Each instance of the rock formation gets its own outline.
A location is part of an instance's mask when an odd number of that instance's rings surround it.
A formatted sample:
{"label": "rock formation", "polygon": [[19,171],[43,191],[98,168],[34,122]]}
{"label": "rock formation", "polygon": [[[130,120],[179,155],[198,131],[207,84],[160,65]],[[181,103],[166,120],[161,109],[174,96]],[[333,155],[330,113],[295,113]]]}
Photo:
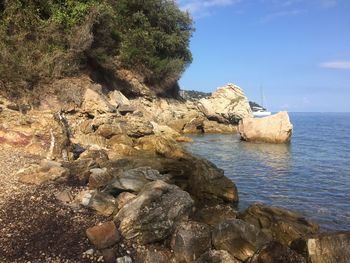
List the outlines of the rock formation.
{"label": "rock formation", "polygon": [[[214,262],[230,263],[247,262],[289,262],[325,262],[333,256],[341,263],[346,259],[338,255],[347,254],[348,234],[319,235],[317,226],[296,213],[284,209],[269,207],[259,204],[252,205],[242,212],[236,211],[239,199],[237,187],[220,169],[210,162],[189,154],[178,142],[191,141],[184,133],[215,132],[234,132],[238,127],[232,124],[241,118],[244,125],[251,112],[244,109],[246,99],[240,89],[231,85],[219,90],[209,99],[187,102],[161,98],[140,98],[128,99],[119,90],[104,94],[102,87],[83,77],[78,88],[82,98],[71,100],[69,106],[61,104],[58,99],[47,99],[41,109],[23,111],[23,106],[18,107],[3,99],[0,115],[0,146],[6,146],[9,152],[14,149],[37,156],[37,161],[20,169],[16,176],[20,182],[33,189],[48,189],[46,193],[54,199],[57,209],[50,209],[54,215],[48,218],[59,218],[63,214],[72,216],[83,211],[85,218],[98,217],[81,229],[80,234],[86,232],[85,242],[91,242],[80,246],[90,249],[79,254],[77,262],[147,262],[151,263]],[[55,224],[42,224],[53,228],[55,234],[61,227],[65,231],[66,227],[55,221]],[[76,85],[77,79],[61,80],[61,85]],[[39,197],[22,198],[25,204],[43,199]],[[21,240],[13,241],[9,239],[2,239],[13,248]],[[10,261],[29,259],[25,256],[18,257],[12,256]],[[30,245],[24,245],[25,252]],[[227,108],[219,108],[226,103]]]}
{"label": "rock formation", "polygon": [[274,115],[262,118],[245,118],[240,121],[238,129],[242,139],[246,141],[258,142],[277,143],[284,143],[289,142],[292,134],[293,125],[290,122],[289,117],[287,112],[280,112]]}
{"label": "rock formation", "polygon": [[220,123],[238,124],[239,120],[244,119],[242,118],[252,117],[252,113],[249,104],[248,100],[244,94],[241,88],[233,84],[226,84],[228,85],[218,88],[210,97],[199,100],[199,108],[205,115],[210,120],[214,120]]}

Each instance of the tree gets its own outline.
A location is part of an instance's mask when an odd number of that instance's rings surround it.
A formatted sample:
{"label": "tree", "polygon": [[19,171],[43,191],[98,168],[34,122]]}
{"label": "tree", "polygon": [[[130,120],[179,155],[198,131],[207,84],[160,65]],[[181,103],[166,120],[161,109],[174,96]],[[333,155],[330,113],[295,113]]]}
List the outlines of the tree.
{"label": "tree", "polygon": [[91,69],[90,62],[116,75],[113,69],[122,67],[133,71],[143,76],[148,85],[163,85],[165,89],[175,84],[192,59],[189,44],[193,29],[192,21],[188,13],[181,11],[174,1],[167,0],[12,0],[5,0],[0,2],[0,69],[0,79],[3,83],[7,93],[17,96],[45,86],[55,79],[78,74]]}

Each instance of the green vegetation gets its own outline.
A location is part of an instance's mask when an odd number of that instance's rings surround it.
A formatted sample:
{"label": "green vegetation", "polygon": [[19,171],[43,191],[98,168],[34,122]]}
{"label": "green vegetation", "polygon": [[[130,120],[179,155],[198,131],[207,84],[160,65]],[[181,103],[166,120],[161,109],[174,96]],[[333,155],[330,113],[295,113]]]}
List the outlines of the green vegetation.
{"label": "green vegetation", "polygon": [[82,72],[87,72],[92,69],[92,65],[109,73],[116,74],[116,69],[126,68],[142,76],[148,85],[162,86],[164,90],[175,84],[192,59],[189,49],[189,43],[193,30],[192,22],[188,14],[179,10],[174,1],[169,0],[28,0],[0,0],[0,92],[16,97],[48,85],[52,80],[68,76],[75,76]]}

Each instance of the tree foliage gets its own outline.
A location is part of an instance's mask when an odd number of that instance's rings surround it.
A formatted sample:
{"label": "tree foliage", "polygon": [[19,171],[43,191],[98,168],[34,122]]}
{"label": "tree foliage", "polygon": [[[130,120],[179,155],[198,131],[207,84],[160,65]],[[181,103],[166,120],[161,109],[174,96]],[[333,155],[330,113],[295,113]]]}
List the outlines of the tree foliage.
{"label": "tree foliage", "polygon": [[15,95],[45,85],[54,79],[76,75],[83,71],[88,70],[90,61],[112,71],[116,68],[127,68],[143,76],[147,83],[151,85],[163,82],[173,86],[192,59],[189,49],[189,43],[193,28],[192,22],[188,14],[179,10],[175,2],[170,0],[18,0],[0,0],[0,81],[7,91]]}

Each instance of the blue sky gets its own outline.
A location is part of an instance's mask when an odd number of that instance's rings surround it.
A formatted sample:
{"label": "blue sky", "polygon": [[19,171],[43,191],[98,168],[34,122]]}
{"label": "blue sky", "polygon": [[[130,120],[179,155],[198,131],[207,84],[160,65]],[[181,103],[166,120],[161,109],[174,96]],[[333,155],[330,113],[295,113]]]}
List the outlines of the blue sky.
{"label": "blue sky", "polygon": [[260,85],[265,93],[266,105],[271,111],[287,110],[292,111],[331,111],[350,112],[350,0],[176,0],[183,10],[188,10],[194,19],[196,29],[191,42],[191,49],[194,60],[183,76],[180,82],[181,87],[188,90],[197,90],[210,92],[227,83],[234,83],[242,87],[250,100],[261,102]]}

